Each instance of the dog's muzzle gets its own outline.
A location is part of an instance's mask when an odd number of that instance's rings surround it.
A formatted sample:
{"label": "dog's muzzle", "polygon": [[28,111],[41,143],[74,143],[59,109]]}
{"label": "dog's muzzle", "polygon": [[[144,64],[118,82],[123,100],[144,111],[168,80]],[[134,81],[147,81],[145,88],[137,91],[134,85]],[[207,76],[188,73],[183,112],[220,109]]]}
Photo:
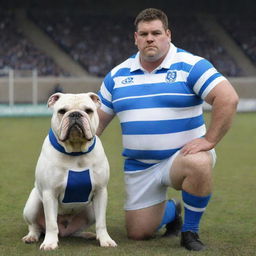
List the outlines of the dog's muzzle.
{"label": "dog's muzzle", "polygon": [[79,139],[83,139],[90,140],[92,137],[90,123],[87,117],[82,113],[78,111],[74,111],[65,116],[62,124],[61,141],[71,140],[75,139],[75,140]]}

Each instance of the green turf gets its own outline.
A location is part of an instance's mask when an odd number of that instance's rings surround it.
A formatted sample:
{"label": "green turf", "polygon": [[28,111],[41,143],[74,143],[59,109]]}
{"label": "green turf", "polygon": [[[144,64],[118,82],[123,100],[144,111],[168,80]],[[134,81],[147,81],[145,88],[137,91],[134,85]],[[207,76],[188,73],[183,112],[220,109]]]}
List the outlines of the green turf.
{"label": "green turf", "polygon": [[[31,245],[23,244],[20,239],[27,233],[27,228],[22,218],[22,211],[26,200],[34,182],[34,170],[43,140],[49,128],[50,121],[49,117],[11,118],[0,118],[0,169],[1,173],[0,186],[0,255],[86,255],[90,256],[97,255],[133,255],[137,256],[186,255],[256,255],[256,194],[256,169],[255,152],[256,138],[255,134],[256,120],[254,113],[237,114],[233,127],[217,148],[218,159],[214,174],[214,191],[212,199],[201,223],[201,238],[208,246],[208,251],[197,253],[190,253],[180,247],[178,238],[169,239],[157,237],[148,241],[131,241],[126,238],[124,223],[123,203],[124,197],[120,132],[118,123],[116,119],[101,137],[111,166],[111,176],[109,186],[109,199],[107,215],[108,230],[114,240],[118,243],[118,247],[106,249],[99,247],[97,241],[88,241],[78,238],[60,238],[60,248],[53,252],[39,252],[39,243]],[[169,189],[169,197],[180,195],[176,192]]]}

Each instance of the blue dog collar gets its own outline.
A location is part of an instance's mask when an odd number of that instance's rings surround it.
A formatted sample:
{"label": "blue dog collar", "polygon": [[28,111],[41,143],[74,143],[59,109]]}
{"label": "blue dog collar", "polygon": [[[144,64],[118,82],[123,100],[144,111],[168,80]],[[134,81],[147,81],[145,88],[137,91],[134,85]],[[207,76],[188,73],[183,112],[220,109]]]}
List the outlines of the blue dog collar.
{"label": "blue dog collar", "polygon": [[49,131],[49,139],[53,147],[58,151],[65,154],[72,156],[78,156],[89,153],[90,152],[94,149],[96,142],[96,136],[94,136],[92,145],[89,148],[86,152],[75,152],[69,153],[65,151],[64,147],[59,144],[51,128]]}

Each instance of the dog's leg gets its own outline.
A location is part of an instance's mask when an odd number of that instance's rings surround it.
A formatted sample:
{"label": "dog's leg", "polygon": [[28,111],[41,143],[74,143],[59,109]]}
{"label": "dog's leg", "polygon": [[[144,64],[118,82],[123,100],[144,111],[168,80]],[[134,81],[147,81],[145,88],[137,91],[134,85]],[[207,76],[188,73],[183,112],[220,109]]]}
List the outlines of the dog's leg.
{"label": "dog's leg", "polygon": [[40,249],[45,250],[53,250],[57,248],[58,246],[58,230],[57,219],[58,203],[57,199],[54,195],[53,191],[48,190],[43,192],[43,203],[45,219],[46,231],[44,240],[40,247]]}
{"label": "dog's leg", "polygon": [[105,247],[113,247],[117,246],[117,245],[114,240],[112,240],[107,231],[106,226],[106,217],[107,197],[107,190],[105,186],[104,188],[98,189],[93,200],[94,209],[96,222],[96,236],[100,243],[100,246]]}
{"label": "dog's leg", "polygon": [[26,243],[33,243],[38,241],[42,231],[37,221],[39,215],[42,210],[43,212],[42,203],[35,187],[31,192],[24,208],[23,215],[24,219],[28,225],[29,233],[21,239]]}

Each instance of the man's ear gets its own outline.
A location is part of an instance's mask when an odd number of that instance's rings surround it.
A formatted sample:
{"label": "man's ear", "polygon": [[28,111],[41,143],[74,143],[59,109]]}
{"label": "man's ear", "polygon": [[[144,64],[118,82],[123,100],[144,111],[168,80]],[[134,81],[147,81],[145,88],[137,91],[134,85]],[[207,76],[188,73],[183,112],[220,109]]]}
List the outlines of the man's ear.
{"label": "man's ear", "polygon": [[54,107],[53,106],[59,99],[63,94],[61,93],[56,93],[52,95],[51,95],[48,100],[47,104],[48,108]]}
{"label": "man's ear", "polygon": [[137,32],[134,32],[134,43],[137,47],[137,34],[138,36]]}

